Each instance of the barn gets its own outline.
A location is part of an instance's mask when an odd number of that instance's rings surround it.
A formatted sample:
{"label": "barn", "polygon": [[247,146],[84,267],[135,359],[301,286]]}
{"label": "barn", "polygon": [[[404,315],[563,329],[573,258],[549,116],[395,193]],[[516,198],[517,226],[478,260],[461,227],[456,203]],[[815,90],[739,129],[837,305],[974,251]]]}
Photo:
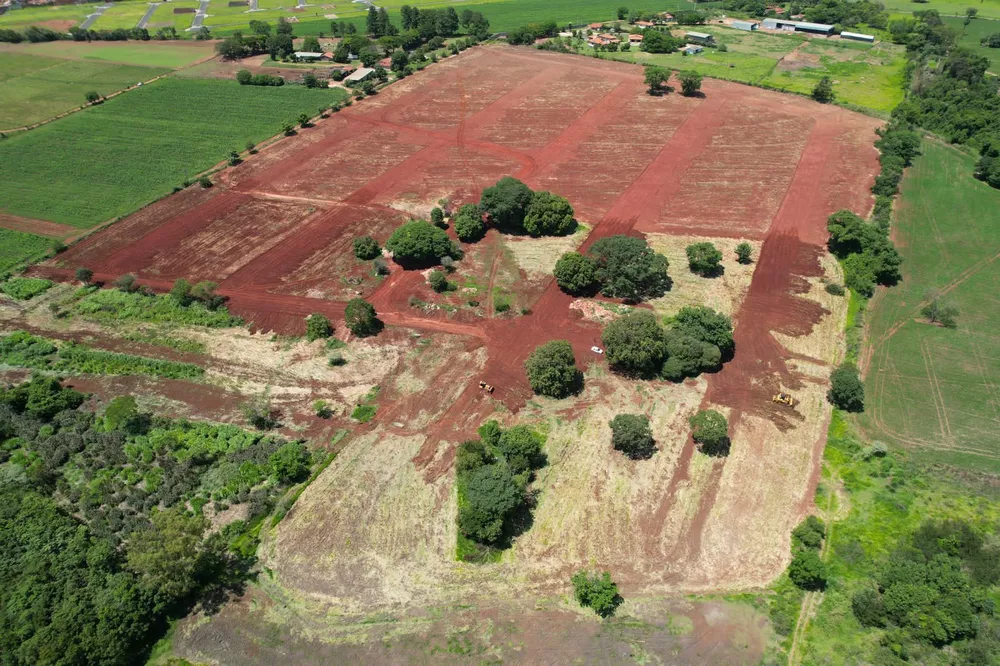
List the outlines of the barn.
{"label": "barn", "polygon": [[750,21],[736,20],[732,20],[731,27],[739,30],[748,31],[756,31],[759,27],[758,23]]}
{"label": "barn", "polygon": [[826,24],[803,22],[772,18],[765,18],[762,25],[766,29],[791,31],[825,35],[829,36],[833,34],[834,26]]}
{"label": "barn", "polygon": [[686,32],[685,37],[688,42],[699,44],[710,44],[714,43],[714,38],[712,34],[697,32]]}
{"label": "barn", "polygon": [[869,35],[860,33],[846,32],[841,32],[840,35],[841,38],[869,43],[874,43],[875,39],[874,35]]}

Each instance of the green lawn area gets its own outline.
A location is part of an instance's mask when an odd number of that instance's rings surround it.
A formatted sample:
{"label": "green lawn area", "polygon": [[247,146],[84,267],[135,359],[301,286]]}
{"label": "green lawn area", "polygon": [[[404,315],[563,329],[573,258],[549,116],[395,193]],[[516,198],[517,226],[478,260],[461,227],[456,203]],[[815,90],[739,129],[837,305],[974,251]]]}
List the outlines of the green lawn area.
{"label": "green lawn area", "polygon": [[995,33],[1000,33],[1000,20],[974,19],[968,26],[964,26],[962,18],[949,17],[944,19],[945,23],[959,34],[959,43],[963,46],[990,60],[992,64],[990,70],[995,73],[1000,73],[1000,48],[992,48],[981,46],[980,41],[983,38]]}
{"label": "green lawn area", "polygon": [[917,3],[910,0],[884,0],[884,4],[889,12],[911,13],[915,11],[936,10],[942,15],[953,15],[964,16],[966,8],[972,7],[977,9],[980,16],[1000,19],[1000,0],[930,0],[925,3]]}
{"label": "green lawn area", "polygon": [[[808,95],[822,76],[834,78],[834,89],[838,100],[886,114],[901,101],[905,56],[901,47],[885,43],[874,45],[812,39],[794,35],[775,35],[745,32],[717,26],[702,26],[698,29],[713,34],[718,42],[725,44],[728,50],[707,49],[701,54],[684,57],[681,53],[665,54],[651,54],[636,50],[614,53],[601,53],[601,57],[684,70],[693,70],[705,76],[772,87]],[[582,46],[580,53],[591,53],[591,48]],[[781,59],[796,50],[796,58]]]}
{"label": "green lawn area", "polygon": [[170,71],[163,68],[141,67],[95,61],[77,61],[37,56],[15,51],[0,51],[0,108],[0,129],[10,129],[41,121],[85,103],[85,94],[90,90],[106,95]]}
{"label": "green lawn area", "polygon": [[[1000,227],[996,223],[996,212],[1000,206],[1000,192],[972,178],[974,158],[938,143],[927,141],[920,156],[904,179],[895,224],[895,236],[903,258],[903,283],[882,292],[869,310],[868,340],[873,351],[866,373],[866,411],[860,420],[871,438],[910,446],[919,458],[996,473],[1000,471],[1000,283]],[[921,302],[929,290],[946,291],[946,298],[960,308],[957,330],[928,325],[920,314]]]}
{"label": "green lawn area", "polygon": [[277,133],[284,122],[292,122],[302,111],[313,115],[321,103],[330,104],[346,95],[342,89],[313,90],[291,85],[278,88],[240,86],[234,81],[168,78],[32,131],[14,135],[0,143],[0,162],[5,165],[5,185],[0,191],[0,209],[15,215],[44,219],[84,228],[129,212],[168,193],[187,178],[223,160],[230,150],[243,148],[248,140],[259,142]]}
{"label": "green lawn area", "polygon": [[0,272],[8,271],[23,263],[42,258],[52,247],[52,239],[27,233],[0,228]]}
{"label": "green lawn area", "polygon": [[[147,28],[152,35],[157,28],[173,26],[180,34],[191,26],[195,17],[195,12],[185,13],[175,13],[175,10],[184,9],[191,9],[195,10],[199,7],[199,3],[191,0],[164,3],[158,6],[147,24]],[[100,19],[94,27],[99,27]]]}
{"label": "green lawn area", "polygon": [[183,67],[214,55],[214,48],[211,43],[194,41],[180,43],[155,41],[143,42],[128,41],[124,42],[88,42],[60,41],[33,44],[25,43],[0,47],[0,53],[10,52],[76,60],[93,60],[132,65],[169,68],[173,69]]}
{"label": "green lawn area", "polygon": [[111,30],[119,28],[130,29],[136,27],[138,22],[148,9],[148,4],[144,2],[128,2],[122,3],[116,2],[99,17],[90,28],[94,30]]}
{"label": "green lawn area", "polygon": [[37,7],[26,7],[22,9],[12,10],[0,16],[0,28],[20,30],[30,26],[44,23],[48,21],[72,21],[76,23],[81,22],[99,6],[99,2],[78,5],[73,4],[63,5],[53,5]]}

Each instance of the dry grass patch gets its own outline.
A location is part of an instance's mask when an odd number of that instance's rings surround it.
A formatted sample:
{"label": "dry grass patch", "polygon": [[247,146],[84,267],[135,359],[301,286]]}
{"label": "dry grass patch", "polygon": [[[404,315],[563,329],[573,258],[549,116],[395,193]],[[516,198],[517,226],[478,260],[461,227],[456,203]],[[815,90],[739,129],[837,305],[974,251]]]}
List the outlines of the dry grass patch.
{"label": "dry grass patch", "polygon": [[581,224],[576,233],[566,236],[537,238],[508,236],[503,238],[503,244],[511,253],[520,269],[528,273],[551,275],[557,261],[562,254],[576,249],[583,242],[589,229]]}

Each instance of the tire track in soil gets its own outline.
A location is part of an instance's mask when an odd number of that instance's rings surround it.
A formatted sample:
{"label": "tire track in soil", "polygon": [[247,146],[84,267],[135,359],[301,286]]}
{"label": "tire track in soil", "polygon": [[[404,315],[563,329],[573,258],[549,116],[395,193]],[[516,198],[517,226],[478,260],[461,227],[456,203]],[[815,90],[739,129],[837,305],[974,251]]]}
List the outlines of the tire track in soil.
{"label": "tire track in soil", "polygon": [[927,375],[931,388],[932,395],[941,430],[942,437],[950,441],[954,441],[946,411],[947,410],[940,387],[936,373],[931,360],[931,353],[925,338],[921,344],[921,352]]}

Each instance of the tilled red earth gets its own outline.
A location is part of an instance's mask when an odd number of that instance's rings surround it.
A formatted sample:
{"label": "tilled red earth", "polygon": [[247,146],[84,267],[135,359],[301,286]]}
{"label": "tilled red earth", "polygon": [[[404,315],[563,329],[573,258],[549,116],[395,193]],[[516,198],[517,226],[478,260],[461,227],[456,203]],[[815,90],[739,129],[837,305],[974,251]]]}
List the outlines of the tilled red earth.
{"label": "tilled red earth", "polygon": [[[799,295],[807,277],[818,275],[827,214],[844,207],[865,213],[872,203],[868,190],[877,166],[873,119],[801,98],[708,79],[699,98],[646,95],[641,68],[621,63],[507,47],[473,49],[425,70],[268,149],[223,176],[212,190],[191,189],[163,200],[72,247],[39,273],[64,277],[85,265],[106,281],[130,271],[156,289],[167,289],[174,279],[215,280],[235,311],[263,330],[300,333],[305,315],[317,311],[342,319],[344,302],[356,292],[343,279],[352,271],[351,240],[367,232],[382,243],[411,210],[428,211],[443,196],[456,205],[477,199],[482,189],[504,175],[514,175],[536,189],[548,189],[568,197],[591,232],[584,246],[611,234],[657,232],[764,240],[750,292],[736,317],[737,358],[710,380],[708,399],[741,412],[769,402],[760,398],[779,384],[795,387],[784,364],[785,352],[772,333],[807,333],[824,311]],[[552,282],[524,317],[488,320],[419,313],[406,305],[418,275],[396,268],[376,289],[362,288],[386,324],[471,335],[487,346],[490,359],[483,377],[499,388],[494,396],[516,411],[530,395],[523,371],[523,359],[540,343],[553,338],[569,339],[580,359],[599,338],[599,330],[569,307],[571,301]],[[470,381],[471,387],[438,423],[428,445],[454,430],[465,431],[492,406]]]}

